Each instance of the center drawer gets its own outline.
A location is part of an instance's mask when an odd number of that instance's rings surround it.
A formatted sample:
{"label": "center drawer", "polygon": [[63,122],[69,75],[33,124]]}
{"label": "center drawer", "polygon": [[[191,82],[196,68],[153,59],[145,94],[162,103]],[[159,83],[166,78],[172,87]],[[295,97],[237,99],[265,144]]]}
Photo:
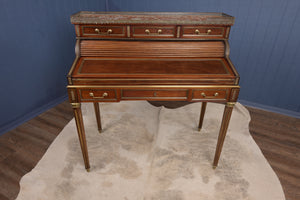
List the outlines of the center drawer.
{"label": "center drawer", "polygon": [[149,100],[153,99],[157,100],[162,99],[167,100],[165,99],[172,100],[186,100],[188,95],[188,90],[186,89],[173,89],[175,90],[170,89],[150,90],[143,90],[129,89],[126,89],[122,90],[121,98],[124,99],[142,99]]}
{"label": "center drawer", "polygon": [[176,27],[174,26],[156,26],[153,25],[149,26],[132,26],[131,29],[131,33],[132,37],[137,38],[150,38],[148,37],[155,38],[173,38],[175,37]]}

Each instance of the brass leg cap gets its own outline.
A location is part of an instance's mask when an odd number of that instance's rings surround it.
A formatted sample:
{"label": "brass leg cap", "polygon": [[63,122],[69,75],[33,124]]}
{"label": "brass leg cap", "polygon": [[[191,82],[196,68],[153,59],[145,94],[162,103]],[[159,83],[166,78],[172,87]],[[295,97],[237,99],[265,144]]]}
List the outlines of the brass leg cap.
{"label": "brass leg cap", "polygon": [[201,128],[198,128],[199,133],[201,130]]}
{"label": "brass leg cap", "polygon": [[87,168],[86,171],[89,172],[90,172],[90,168]]}
{"label": "brass leg cap", "polygon": [[216,169],[217,166],[212,166],[213,169]]}

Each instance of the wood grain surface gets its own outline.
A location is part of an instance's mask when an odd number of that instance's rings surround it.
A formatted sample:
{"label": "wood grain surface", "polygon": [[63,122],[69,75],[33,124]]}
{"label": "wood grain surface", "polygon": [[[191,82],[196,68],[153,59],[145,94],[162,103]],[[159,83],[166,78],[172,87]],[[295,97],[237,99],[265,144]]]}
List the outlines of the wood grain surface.
{"label": "wood grain surface", "polygon": [[[15,199],[19,191],[19,181],[22,176],[30,171],[37,163],[41,158],[51,143],[64,127],[73,117],[72,109],[68,102],[66,101],[11,131],[1,136],[0,137],[0,200],[6,200]],[[286,200],[296,200],[300,199],[300,136],[300,119],[290,117],[252,108],[248,108],[252,119],[250,123],[250,132],[256,142],[278,176],[282,184],[286,196]],[[164,102],[150,102],[156,106],[163,104],[170,108],[175,108],[187,104],[187,102],[174,102],[170,103]]]}
{"label": "wood grain surface", "polygon": [[169,57],[183,57],[187,58],[196,57],[196,58],[203,57],[224,57],[225,47],[223,41],[202,41],[198,42],[180,41],[122,41],[82,40],[80,47],[81,56],[113,57],[150,57],[154,58]]}

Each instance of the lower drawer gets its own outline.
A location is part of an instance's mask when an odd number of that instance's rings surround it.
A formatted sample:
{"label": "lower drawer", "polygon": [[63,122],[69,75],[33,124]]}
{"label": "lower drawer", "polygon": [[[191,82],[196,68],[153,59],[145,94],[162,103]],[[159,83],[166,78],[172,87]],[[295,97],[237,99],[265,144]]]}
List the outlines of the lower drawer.
{"label": "lower drawer", "polygon": [[80,97],[81,101],[116,101],[117,99],[117,95],[116,90],[112,89],[80,89],[79,92]]}
{"label": "lower drawer", "polygon": [[192,91],[192,101],[195,100],[211,99],[220,100],[226,100],[228,97],[229,90],[227,89],[196,89]]}
{"label": "lower drawer", "polygon": [[188,90],[186,89],[173,89],[175,90],[170,89],[150,90],[145,90],[127,89],[123,89],[121,95],[121,99],[139,99],[152,100],[150,99],[156,100],[163,99],[168,100],[166,99],[173,100],[186,100],[188,95]]}

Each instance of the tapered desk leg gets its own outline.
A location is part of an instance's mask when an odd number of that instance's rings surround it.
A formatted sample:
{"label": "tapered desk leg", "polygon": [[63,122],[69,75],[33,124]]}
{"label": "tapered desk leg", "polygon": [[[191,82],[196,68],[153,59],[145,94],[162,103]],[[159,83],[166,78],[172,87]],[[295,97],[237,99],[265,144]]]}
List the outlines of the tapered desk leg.
{"label": "tapered desk leg", "polygon": [[222,149],[224,141],[227,131],[229,123],[233,108],[235,104],[235,102],[227,102],[227,103],[224,110],[222,121],[219,133],[216,150],[213,164],[213,168],[215,168],[217,167],[220,156]]}
{"label": "tapered desk leg", "polygon": [[202,127],[203,123],[203,121],[206,109],[207,103],[208,102],[202,102],[200,116],[198,128],[198,131],[200,131]]}
{"label": "tapered desk leg", "polygon": [[101,133],[102,129],[101,120],[100,112],[99,103],[98,102],[94,102],[94,108],[97,122],[98,128],[99,133]]}
{"label": "tapered desk leg", "polygon": [[89,157],[88,156],[87,146],[85,134],[83,121],[81,109],[81,104],[79,103],[71,103],[73,110],[76,123],[77,130],[79,139],[82,152],[85,165],[86,170],[89,171],[90,171]]}

